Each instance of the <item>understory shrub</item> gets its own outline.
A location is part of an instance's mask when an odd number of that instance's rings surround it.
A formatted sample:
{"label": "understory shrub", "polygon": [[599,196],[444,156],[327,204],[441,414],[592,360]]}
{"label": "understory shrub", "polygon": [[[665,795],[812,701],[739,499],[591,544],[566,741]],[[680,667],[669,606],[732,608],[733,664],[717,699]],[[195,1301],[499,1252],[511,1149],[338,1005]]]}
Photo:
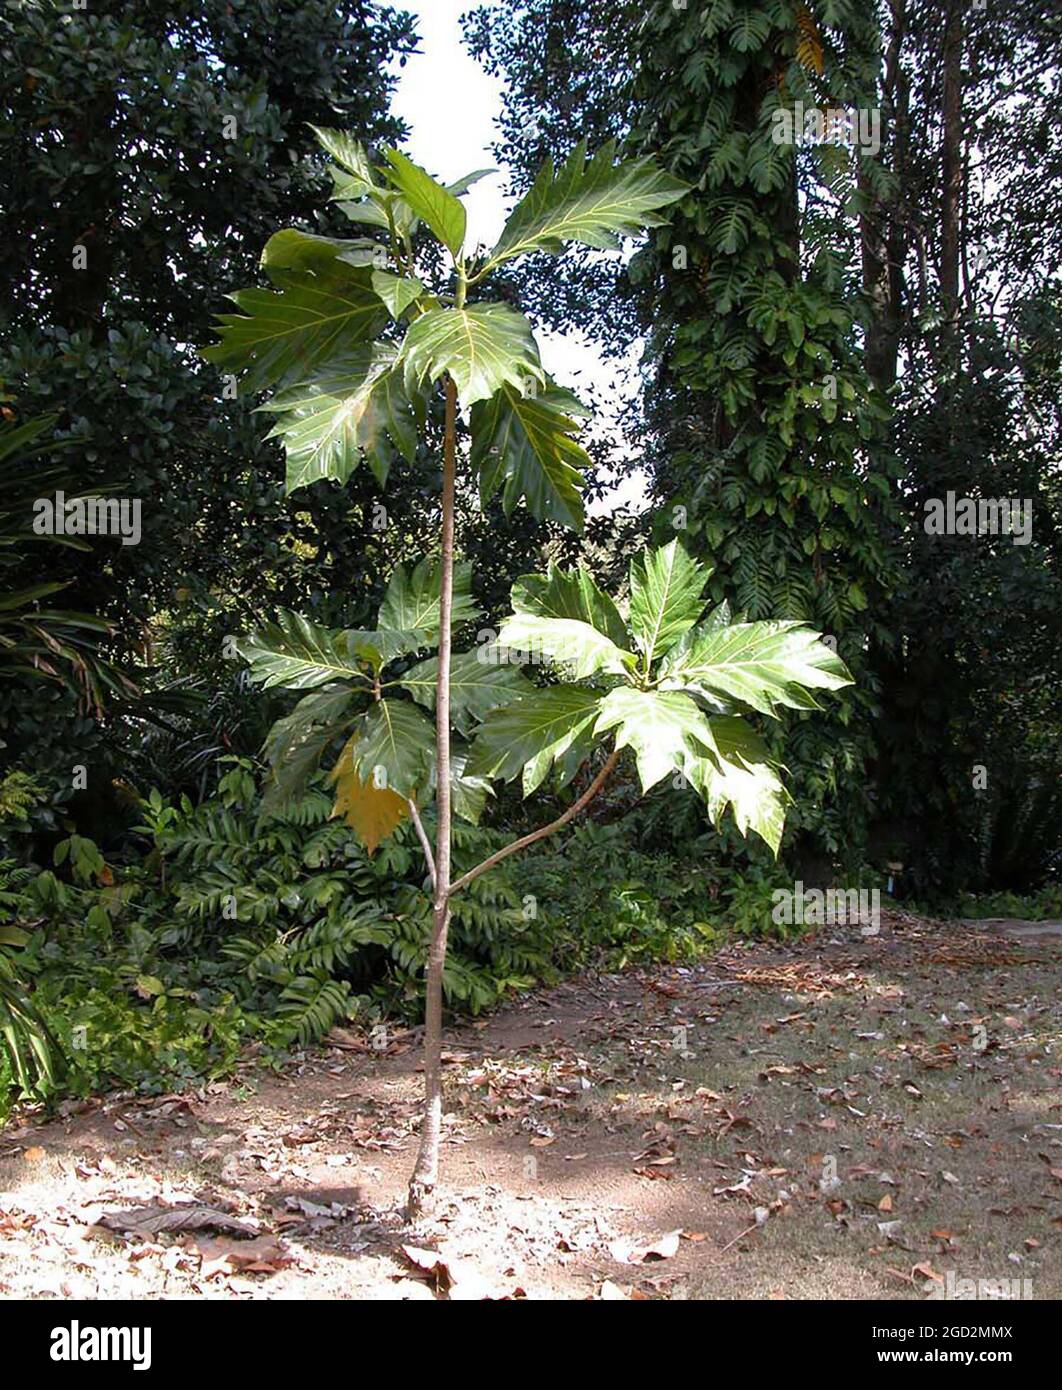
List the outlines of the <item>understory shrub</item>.
{"label": "understory shrub", "polygon": [[[57,843],[48,868],[0,858],[0,926],[17,934],[17,948],[3,944],[6,987],[32,1009],[52,1043],[54,1071],[16,1068],[10,1048],[0,1048],[0,1115],[7,1097],[93,1094],[118,1085],[153,1094],[230,1070],[251,1045],[266,1063],[323,1038],[337,1023],[417,1022],[432,913],[421,851],[411,825],[402,826],[370,856],[345,823],[331,817],[333,797],[322,775],[297,799],[264,815],[260,773],[250,758],[228,757],[215,795],[199,803],[167,800],[156,790],[139,803],[139,821],[122,845],[105,853],[93,840],[73,832]],[[688,964],[729,937],[793,933],[771,922],[772,891],[786,880],[771,861],[739,871],[719,857],[711,835],[649,848],[641,813],[605,825],[589,822],[476,880],[455,902],[444,984],[449,1008],[474,1014],[494,1006],[508,994],[583,967],[610,969],[657,960]],[[503,843],[505,834],[459,822],[453,826],[455,872],[461,873]],[[8,815],[19,823],[34,788],[11,782]]]}
{"label": "understory shrub", "polygon": [[[261,789],[251,760],[228,757],[217,795],[194,807],[186,797],[172,804],[155,791],[141,805],[142,818],[128,847],[108,861],[93,840],[75,833],[58,842],[49,869],[0,860],[0,921],[19,949],[1,943],[11,988],[32,1004],[64,1062],[60,1076],[35,1078],[18,1069],[12,1047],[0,1047],[0,1107],[13,1088],[24,1094],[94,1093],[116,1084],[153,1092],[230,1068],[248,1043],[255,1042],[267,1060],[319,1039],[339,1022],[385,1016],[415,1019],[430,930],[430,911],[419,848],[408,826],[370,858],[344,823],[330,818],[332,798],[317,781],[304,796],[268,818],[261,813]],[[455,912],[445,988],[450,1006],[476,1013],[549,971],[549,957],[503,870],[483,875]],[[455,863],[478,861],[499,843],[491,832],[462,825],[455,831]]]}
{"label": "understory shrub", "polygon": [[1062,918],[1062,883],[1054,882],[1032,893],[1001,892],[980,894],[960,894],[951,905],[947,915],[967,919],[1007,918],[1026,921],[1043,921]]}
{"label": "understory shrub", "polygon": [[687,963],[732,937],[794,936],[804,928],[773,922],[774,890],[793,886],[785,871],[771,859],[749,863],[742,870],[719,852],[718,833],[704,833],[688,840],[684,848],[642,850],[646,819],[640,808],[623,820],[607,825],[581,824],[562,842],[535,850],[514,868],[514,879],[527,911],[534,911],[548,928],[555,966],[566,971],[588,966],[613,969],[640,961],[657,960]]}

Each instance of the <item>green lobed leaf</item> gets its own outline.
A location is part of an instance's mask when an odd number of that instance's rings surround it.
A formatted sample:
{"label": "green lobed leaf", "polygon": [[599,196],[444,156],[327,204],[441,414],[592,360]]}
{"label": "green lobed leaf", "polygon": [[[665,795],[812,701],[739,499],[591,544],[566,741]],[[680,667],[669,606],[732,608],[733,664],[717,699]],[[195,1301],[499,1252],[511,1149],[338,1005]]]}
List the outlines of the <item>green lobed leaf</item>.
{"label": "green lobed leaf", "polygon": [[372,167],[365,150],[361,143],[348,133],[331,128],[310,125],[318,141],[324,149],[339,166],[349,174],[358,178],[370,188],[374,182]]}
{"label": "green lobed leaf", "polygon": [[272,278],[277,271],[293,270],[315,273],[326,272],[338,262],[356,267],[375,265],[384,249],[381,244],[368,238],[352,239],[333,238],[309,233],[293,228],[287,228],[274,233],[267,242],[260,259],[260,264]]}
{"label": "green lobed leaf", "polygon": [[[451,660],[450,675],[451,722],[464,735],[469,735],[476,724],[482,721],[489,712],[532,692],[534,688],[517,668],[497,661],[499,653],[496,647],[482,646],[470,652],[454,655]],[[438,679],[438,658],[433,656],[414,666],[399,679],[399,684],[411,694],[416,701],[431,712],[435,711]]]}
{"label": "green lobed leaf", "polygon": [[505,707],[491,712],[480,727],[473,743],[467,769],[470,774],[512,780],[521,776],[524,797],[529,795],[540,786],[554,765],[559,765],[560,786],[570,779],[595,746],[593,726],[600,707],[600,695],[574,686],[554,686],[535,691]]}
{"label": "green lobed leaf", "polygon": [[275,622],[263,623],[246,638],[236,644],[238,652],[250,663],[252,679],[266,687],[281,686],[296,689],[309,689],[340,678],[365,678],[365,673],[351,639],[352,634],[326,628],[293,613],[283,611]]}
{"label": "green lobed leaf", "polygon": [[[489,779],[480,775],[472,775],[467,770],[468,748],[452,742],[451,749],[451,807],[454,815],[473,824],[478,824],[485,808],[488,796],[493,794]],[[430,781],[422,800],[434,795],[437,789],[437,767],[433,764]]]}
{"label": "green lobed leaf", "polygon": [[383,487],[395,451],[411,463],[416,455],[419,402],[411,402],[396,366],[396,349],[385,341],[362,347],[279,393],[263,409],[282,416],[268,436],[281,438],[287,457],[286,487],[289,492],[324,478],[345,482],[363,455]]}
{"label": "green lobed leaf", "polygon": [[738,700],[764,714],[774,715],[778,706],[805,709],[819,707],[808,691],[816,689],[836,690],[853,682],[843,662],[812,630],[795,621],[766,621],[698,629],[680,652],[676,651],[662,667],[662,674],[691,686],[702,686],[715,693]]}
{"label": "green lobed leaf", "polygon": [[371,780],[376,787],[389,789],[406,798],[415,798],[417,791],[429,783],[435,758],[435,731],[429,720],[411,702],[382,699],[374,702],[358,722],[355,740],[352,745],[352,758],[355,770],[363,781]]}
{"label": "green lobed leaf", "polygon": [[248,389],[256,390],[310,371],[319,364],[379,331],[386,321],[386,311],[372,287],[369,270],[343,266],[320,275],[294,271],[276,272],[280,290],[248,289],[230,296],[245,313],[219,315],[220,343],[201,350],[202,357],[220,367],[245,372]]}
{"label": "green lobed leaf", "polygon": [[691,759],[684,768],[685,774],[704,799],[713,823],[718,827],[727,808],[732,806],[735,823],[744,836],[751,830],[763,838],[777,856],[784,827],[785,812],[790,799],[759,735],[743,720],[731,716],[710,719],[716,747],[711,757]]}
{"label": "green lobed leaf", "polygon": [[463,246],[466,230],[466,210],[456,196],[398,150],[389,147],[384,153],[390,165],[389,178],[414,212],[455,257],[459,256]]}
{"label": "green lobed leaf", "polygon": [[430,635],[427,631],[390,629],[373,631],[329,629],[291,612],[281,612],[276,622],[262,624],[247,638],[237,644],[237,650],[250,663],[252,679],[266,687],[279,686],[295,689],[310,689],[338,679],[368,680],[367,668],[377,672],[388,661],[421,649],[429,644]]}
{"label": "green lobed leaf", "polygon": [[571,435],[580,427],[569,411],[582,409],[569,393],[551,386],[541,393],[524,395],[508,384],[487,399],[473,405],[471,421],[472,436],[471,465],[479,476],[481,501],[484,508],[500,486],[506,516],[523,496],[530,512],[539,520],[552,520],[580,531],[583,525],[582,474],[591,464],[586,452]]}
{"label": "green lobed leaf", "polygon": [[393,318],[398,320],[408,307],[416,301],[425,291],[425,287],[416,276],[399,276],[377,268],[371,275],[371,284],[374,291],[385,305]]}
{"label": "green lobed leaf", "polygon": [[548,618],[568,618],[588,623],[610,639],[618,647],[627,648],[629,644],[626,625],[613,600],[599,588],[588,570],[582,565],[571,571],[561,571],[551,561],[546,574],[526,575],[519,578],[512,587],[511,600],[513,611]]}
{"label": "green lobed leaf", "polygon": [[488,798],[492,793],[489,780],[481,776],[473,776],[467,772],[467,752],[456,752],[451,750],[451,806],[454,815],[473,824],[479,824]]}
{"label": "green lobed leaf", "polygon": [[611,639],[586,622],[574,619],[543,617],[530,613],[517,612],[503,620],[498,639],[499,645],[530,654],[531,659],[545,658],[564,667],[574,680],[584,679],[599,673],[625,675],[636,664],[634,655],[616,646]]}
{"label": "green lobed leaf", "polygon": [[271,767],[271,776],[264,791],[261,809],[263,816],[275,815],[285,804],[302,796],[322,757],[335,738],[349,727],[354,692],[345,685],[333,685],[314,691],[301,699],[290,713],[274,723],[266,740],[263,751]]}
{"label": "green lobed leaf", "polygon": [[[390,235],[393,221],[397,231],[400,220],[409,230],[415,225],[413,212],[404,203],[398,204],[395,195],[386,195],[375,188],[367,197],[364,182],[334,167],[330,172],[333,180],[333,189],[329,199],[338,203],[339,210],[352,222],[376,228]],[[400,207],[404,210],[404,217],[396,216]],[[392,214],[388,218],[388,208]]]}
{"label": "green lobed leaf", "polygon": [[615,729],[616,747],[630,747],[634,752],[643,792],[648,790],[670,772],[682,773],[690,760],[703,757],[716,746],[708,718],[688,696],[680,692],[644,691],[621,685],[610,692],[603,699],[594,732],[599,735]]}
{"label": "green lobed leaf", "polygon": [[446,373],[453,377],[462,406],[489,399],[506,385],[525,395],[545,381],[530,323],[525,316],[503,304],[485,303],[463,308],[433,308],[414,321],[407,331],[402,350],[407,385],[437,380]]}
{"label": "green lobed leaf", "polygon": [[514,208],[488,261],[495,265],[527,252],[542,251],[558,255],[570,240],[598,249],[615,249],[621,236],[665,223],[656,211],[680,199],[689,187],[646,158],[615,164],[615,144],[609,141],[588,161],[586,141],[581,141],[555,176],[552,159],[543,166],[529,191]]}
{"label": "green lobed leaf", "polygon": [[645,552],[633,560],[630,567],[630,626],[638,646],[650,663],[675,643],[680,636],[695,624],[703,608],[702,594],[712,570],[695,562],[676,539],[664,547]]}
{"label": "green lobed leaf", "polygon": [[[378,614],[378,626],[383,629],[418,630],[437,638],[439,630],[441,572],[437,559],[424,558],[409,573],[401,564],[395,567]],[[457,561],[453,571],[451,617],[452,627],[481,615],[471,596],[471,567],[465,562]]]}

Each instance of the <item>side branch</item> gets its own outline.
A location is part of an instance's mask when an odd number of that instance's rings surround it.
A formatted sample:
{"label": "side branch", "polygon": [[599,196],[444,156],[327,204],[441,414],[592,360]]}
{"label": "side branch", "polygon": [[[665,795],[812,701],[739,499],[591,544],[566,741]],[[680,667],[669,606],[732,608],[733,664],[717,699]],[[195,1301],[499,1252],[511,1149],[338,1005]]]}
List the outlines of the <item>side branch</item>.
{"label": "side branch", "polygon": [[610,775],[619,758],[619,750],[614,748],[593,781],[575,802],[560,816],[552,822],[503,847],[452,883],[449,891],[451,895],[512,854],[556,832],[577,816],[597,794]]}
{"label": "side branch", "polygon": [[431,881],[433,896],[436,889],[436,870],[431,845],[425,830],[415,803],[412,798],[408,798],[407,802],[412,820],[425,857]]}

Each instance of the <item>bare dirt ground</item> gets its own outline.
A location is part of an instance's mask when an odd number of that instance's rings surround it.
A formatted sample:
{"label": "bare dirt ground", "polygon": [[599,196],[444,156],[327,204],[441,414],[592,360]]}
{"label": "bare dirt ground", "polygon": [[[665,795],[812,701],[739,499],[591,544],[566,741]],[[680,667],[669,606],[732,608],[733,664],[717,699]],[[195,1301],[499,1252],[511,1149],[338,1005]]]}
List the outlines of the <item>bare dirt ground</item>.
{"label": "bare dirt ground", "polygon": [[414,1151],[420,1074],[416,1031],[370,1040],[349,1032],[276,1074],[248,1062],[239,1076],[176,1097],[108,1096],[43,1123],[26,1116],[0,1133],[0,1297],[415,1298],[922,1298],[945,1295],[953,1278],[1012,1281],[1011,1294],[1062,1297],[1062,935],[1001,924],[939,924],[893,912],[875,937],[835,927],[793,943],[729,946],[694,969],[668,967],[567,981],[449,1033],[444,1192],[434,1217],[411,1230],[399,1212]]}

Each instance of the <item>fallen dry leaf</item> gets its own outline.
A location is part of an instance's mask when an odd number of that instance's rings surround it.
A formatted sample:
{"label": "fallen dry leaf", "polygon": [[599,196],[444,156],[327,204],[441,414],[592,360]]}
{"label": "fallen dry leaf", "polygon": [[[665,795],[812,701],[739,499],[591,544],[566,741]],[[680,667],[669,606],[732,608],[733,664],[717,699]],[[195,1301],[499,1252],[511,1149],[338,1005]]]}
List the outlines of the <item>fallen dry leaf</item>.
{"label": "fallen dry leaf", "polygon": [[446,1296],[452,1301],[476,1301],[498,1297],[488,1280],[477,1271],[468,1261],[443,1252],[433,1251],[410,1245],[402,1245],[402,1251],[411,1264],[428,1275],[437,1293]]}
{"label": "fallen dry leaf", "polygon": [[227,1214],[202,1205],[186,1205],[168,1208],[156,1206],[144,1206],[123,1211],[103,1213],[95,1224],[106,1229],[141,1237],[165,1233],[170,1234],[211,1230],[249,1239],[260,1235],[259,1224],[239,1220]]}
{"label": "fallen dry leaf", "polygon": [[609,1247],[610,1253],[618,1262],[630,1264],[639,1264],[672,1258],[678,1251],[682,1230],[674,1230],[657,1238],[649,1244],[641,1245],[633,1245],[626,1239],[615,1240]]}
{"label": "fallen dry leaf", "polygon": [[609,1280],[605,1280],[602,1285],[597,1298],[603,1301],[628,1301],[628,1297],[621,1288]]}
{"label": "fallen dry leaf", "polygon": [[255,1238],[236,1241],[223,1238],[204,1238],[188,1245],[189,1253],[198,1254],[202,1263],[201,1273],[207,1278],[220,1274],[239,1272],[273,1273],[293,1263],[293,1259],[278,1239],[268,1235],[263,1235]]}

